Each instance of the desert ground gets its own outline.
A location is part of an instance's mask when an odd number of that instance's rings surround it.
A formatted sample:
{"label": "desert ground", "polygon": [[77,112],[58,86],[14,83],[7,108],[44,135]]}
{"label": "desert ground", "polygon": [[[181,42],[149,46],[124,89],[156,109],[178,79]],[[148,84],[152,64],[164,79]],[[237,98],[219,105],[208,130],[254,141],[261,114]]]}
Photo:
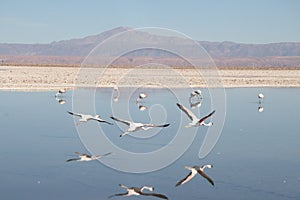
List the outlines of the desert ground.
{"label": "desert ground", "polygon": [[0,66],[0,90],[27,91],[44,91],[57,90],[61,88],[73,89],[77,87],[112,87],[116,86],[121,87],[167,87],[172,88],[183,87],[223,87],[227,88],[234,87],[300,87],[300,68],[247,68],[224,68],[206,69],[182,68],[150,68],[117,67],[105,68],[89,68],[49,66]]}

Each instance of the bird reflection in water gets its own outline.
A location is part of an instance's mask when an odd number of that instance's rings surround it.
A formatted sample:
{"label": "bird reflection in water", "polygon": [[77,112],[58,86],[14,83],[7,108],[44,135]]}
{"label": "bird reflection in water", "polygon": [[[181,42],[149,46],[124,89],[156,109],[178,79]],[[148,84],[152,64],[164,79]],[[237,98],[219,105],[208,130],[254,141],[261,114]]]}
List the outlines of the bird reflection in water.
{"label": "bird reflection in water", "polygon": [[66,103],[66,100],[62,99],[60,99],[56,98],[57,102],[61,105],[62,105]]}
{"label": "bird reflection in water", "polygon": [[264,111],[264,107],[261,105],[258,106],[258,111],[261,112],[263,112]]}
{"label": "bird reflection in water", "polygon": [[193,109],[201,107],[202,103],[202,98],[201,100],[194,102],[190,101],[190,105],[191,109]]}
{"label": "bird reflection in water", "polygon": [[201,90],[196,90],[191,93],[189,98],[190,108],[193,109],[201,107],[203,98]]}
{"label": "bird reflection in water", "polygon": [[116,83],[113,88],[113,100],[114,102],[118,102],[120,93],[119,90],[118,86],[117,85]]}
{"label": "bird reflection in water", "polygon": [[138,105],[138,107],[140,111],[144,111],[148,109],[146,106],[142,105]]}
{"label": "bird reflection in water", "polygon": [[259,93],[258,96],[259,101],[258,102],[258,112],[260,112],[260,113],[264,111],[264,108],[262,104],[262,100],[264,99],[264,94],[263,93]]}
{"label": "bird reflection in water", "polygon": [[64,89],[59,89],[57,93],[55,94],[55,98],[58,103],[58,104],[62,105],[66,103],[66,100],[63,98],[65,93],[67,92],[67,89],[63,88]]}
{"label": "bird reflection in water", "polygon": [[144,102],[140,101],[146,98],[147,98],[148,95],[145,93],[140,93],[137,99],[136,100],[136,105],[137,105],[139,110],[142,111],[144,111],[148,109],[145,105],[141,104]]}

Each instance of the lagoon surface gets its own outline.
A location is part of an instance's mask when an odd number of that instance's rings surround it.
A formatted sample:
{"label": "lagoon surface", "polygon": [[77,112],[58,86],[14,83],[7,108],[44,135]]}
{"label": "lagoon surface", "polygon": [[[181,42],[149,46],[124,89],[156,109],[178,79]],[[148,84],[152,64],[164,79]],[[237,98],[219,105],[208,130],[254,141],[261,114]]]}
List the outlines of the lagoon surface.
{"label": "lagoon surface", "polygon": [[[117,102],[113,100],[113,89],[98,89],[95,93],[95,112],[100,114],[102,118],[115,124],[113,126],[92,121],[75,126],[78,120],[67,113],[75,108],[71,90],[59,98],[66,100],[64,104],[59,104],[54,96],[56,92],[0,92],[0,137],[0,199],[15,200],[23,199],[40,200],[62,199],[67,200],[92,199],[105,199],[112,194],[126,192],[118,184],[140,187],[144,185],[153,186],[156,192],[167,195],[171,199],[300,199],[300,88],[238,88],[234,89],[226,89],[226,113],[224,122],[219,120],[220,112],[211,102],[208,91],[203,90],[203,99],[200,106],[191,110],[197,114],[204,115],[216,108],[216,113],[211,120],[215,123],[211,128],[224,125],[216,144],[205,158],[199,158],[199,150],[210,128],[204,127],[184,129],[190,119],[177,108],[176,103],[179,102],[189,108],[188,98],[191,90],[177,89],[171,91],[162,89],[141,89],[131,92],[129,96],[122,96],[122,89]],[[133,154],[153,152],[170,145],[168,157],[172,157],[176,151],[181,151],[179,156],[172,163],[164,165],[163,161],[167,158],[165,154],[160,155],[162,168],[145,172],[139,168],[136,173],[128,172],[129,168],[135,170],[128,159],[113,148],[108,148],[100,142],[98,152],[97,145],[98,130],[94,131],[95,137],[88,132],[95,125],[99,127],[111,144]],[[125,118],[127,112],[134,121],[149,123],[171,123],[168,128],[136,132],[132,136],[118,137],[127,126],[125,126],[108,118],[112,115]],[[205,173],[214,180],[215,186],[210,185],[204,178],[198,175],[186,184],[175,188],[175,184],[189,173],[183,166],[203,165],[208,163],[213,165],[213,169],[205,169]],[[113,152],[113,155],[103,158],[103,163],[98,161],[82,162],[65,162],[71,158],[76,157],[75,151],[83,153],[101,153]],[[190,135],[196,133],[187,149],[181,150],[183,142],[172,142],[178,132]],[[146,92],[149,96],[137,105],[135,101],[139,92]],[[158,199],[148,196],[138,197],[115,197],[112,199]],[[266,97],[259,104],[257,96],[261,91]],[[85,137],[93,138],[95,143],[88,143]],[[147,107],[145,111],[138,110],[140,105]],[[121,170],[109,166],[117,163]],[[263,112],[258,111],[259,106],[263,107]]]}

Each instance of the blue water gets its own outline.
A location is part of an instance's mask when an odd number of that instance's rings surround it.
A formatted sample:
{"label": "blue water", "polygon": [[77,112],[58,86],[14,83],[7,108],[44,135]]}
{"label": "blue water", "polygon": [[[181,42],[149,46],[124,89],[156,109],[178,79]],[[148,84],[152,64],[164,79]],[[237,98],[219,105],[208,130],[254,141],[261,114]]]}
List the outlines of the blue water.
{"label": "blue water", "polygon": [[[117,161],[121,165],[128,165],[126,158],[119,156],[116,151],[114,155],[104,158],[105,164],[98,161],[65,163],[67,159],[75,157],[74,151],[85,153],[94,148],[79,140],[84,138],[82,131],[90,126],[99,124],[95,122],[87,122],[76,127],[73,117],[66,113],[73,109],[72,91],[61,97],[67,102],[61,106],[54,98],[55,92],[0,92],[0,133],[1,137],[0,144],[0,199],[18,200],[23,199],[65,199],[107,199],[108,195],[125,192],[117,185],[121,183],[130,186],[138,186],[147,185],[155,187],[155,192],[165,194],[171,199],[300,199],[300,120],[300,89],[239,88],[237,89],[226,89],[226,117],[220,138],[210,153],[204,159],[199,159],[198,154],[208,128],[202,126],[196,131],[196,135],[190,147],[173,163],[159,170],[146,173],[128,173],[119,171],[106,166]],[[187,100],[180,102],[188,108],[188,96],[190,91],[179,89],[173,93],[169,93],[163,90],[146,90],[149,96],[141,102],[149,109],[141,112],[135,102],[138,90],[131,95],[130,99],[120,96],[118,103],[111,100],[111,89],[100,89],[95,93],[95,110],[105,119],[115,124],[113,126],[102,124],[100,126],[105,135],[114,145],[131,152],[140,153],[158,150],[166,145],[171,145],[174,151],[180,147],[170,143],[179,129],[188,135],[196,130],[183,128],[190,120],[176,107],[177,99],[176,95],[186,96]],[[134,133],[135,137],[129,136],[122,138],[118,137],[126,127],[111,120],[110,115],[125,117],[127,110],[133,120],[143,122],[167,122],[171,124],[168,128]],[[188,183],[175,188],[175,184],[190,172],[182,167],[188,165],[201,165],[208,163],[213,164],[214,168],[204,170],[215,182],[214,188],[207,181],[198,175]],[[204,90],[204,98],[199,111],[201,115],[205,115],[213,109],[208,93]],[[262,91],[266,95],[261,104],[264,108],[263,112],[259,112],[257,94]],[[155,199],[155,197],[127,197],[131,199]],[[213,120],[215,127],[218,123],[218,109]],[[100,153],[106,153],[112,150],[103,148]],[[119,196],[114,199],[125,199]]]}

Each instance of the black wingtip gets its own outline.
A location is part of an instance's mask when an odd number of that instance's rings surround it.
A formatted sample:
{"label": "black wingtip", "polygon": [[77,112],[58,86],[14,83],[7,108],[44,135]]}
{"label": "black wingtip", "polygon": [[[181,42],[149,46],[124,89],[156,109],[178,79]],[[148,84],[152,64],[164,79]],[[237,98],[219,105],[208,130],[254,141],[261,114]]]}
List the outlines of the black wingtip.
{"label": "black wingtip", "polygon": [[102,121],[105,123],[111,125],[113,125],[113,123],[106,121]]}
{"label": "black wingtip", "polygon": [[164,124],[163,127],[167,127],[171,124],[167,123],[169,124]]}

